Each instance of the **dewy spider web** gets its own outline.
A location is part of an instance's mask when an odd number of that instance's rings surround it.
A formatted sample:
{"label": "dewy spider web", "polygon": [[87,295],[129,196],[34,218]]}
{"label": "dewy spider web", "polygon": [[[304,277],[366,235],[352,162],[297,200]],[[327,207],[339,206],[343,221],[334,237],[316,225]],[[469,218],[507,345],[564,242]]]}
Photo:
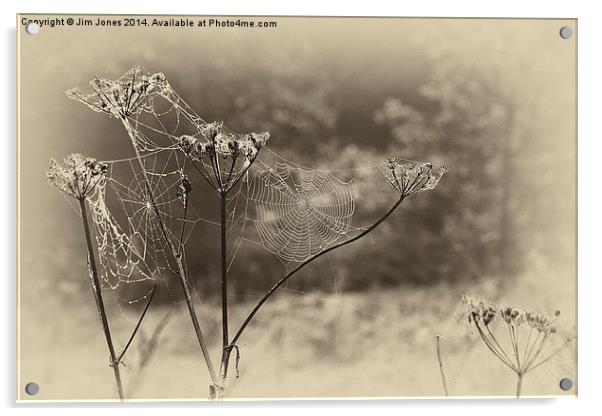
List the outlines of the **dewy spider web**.
{"label": "dewy spider web", "polygon": [[[135,144],[140,155],[144,171],[140,167],[135,157],[107,161],[111,166],[109,188],[115,200],[111,208],[122,221],[127,232],[127,240],[149,271],[146,276],[163,279],[176,272],[176,266],[146,189],[144,173],[151,184],[151,190],[169,239],[174,246],[181,250],[180,255],[185,259],[186,254],[185,247],[198,221],[214,224],[218,222],[200,217],[194,204],[187,203],[189,196],[182,193],[183,182],[187,175],[196,175],[194,171],[185,172],[187,159],[176,144],[179,137],[184,134],[198,134],[207,124],[167,85],[163,93],[145,101],[144,109],[130,116],[127,121],[131,127],[130,138]],[[246,224],[246,218],[248,183],[245,175],[238,188],[228,196],[228,220],[229,266],[233,263],[241,244]],[[103,262],[109,264],[111,260],[107,258],[110,250],[105,242],[108,230],[112,230],[114,219],[107,209],[104,200],[98,218],[98,250]],[[106,277],[107,283],[106,288],[115,289],[122,283],[135,283],[133,278],[123,279],[116,273],[125,270],[126,266],[120,268],[107,269]],[[190,178],[194,185],[191,196],[197,202],[207,200],[202,184],[196,176]],[[91,96],[80,91],[82,98]],[[111,218],[111,223],[107,222],[104,218]]]}
{"label": "dewy spider web", "polygon": [[344,183],[328,172],[306,169],[278,161],[275,167],[258,172],[252,182],[252,190],[249,198],[255,205],[255,216],[252,220],[256,226],[262,246],[285,261],[301,262],[318,253],[348,234],[351,229],[351,220],[356,206],[357,190],[353,181]]}
{"label": "dewy spider web", "polygon": [[89,203],[95,234],[99,258],[99,276],[106,289],[115,289],[122,283],[129,284],[155,279],[156,271],[149,267],[149,263],[145,257],[145,253],[139,251],[132,238],[122,231],[120,226],[107,207],[105,196],[106,188],[99,191],[94,199],[89,199]]}

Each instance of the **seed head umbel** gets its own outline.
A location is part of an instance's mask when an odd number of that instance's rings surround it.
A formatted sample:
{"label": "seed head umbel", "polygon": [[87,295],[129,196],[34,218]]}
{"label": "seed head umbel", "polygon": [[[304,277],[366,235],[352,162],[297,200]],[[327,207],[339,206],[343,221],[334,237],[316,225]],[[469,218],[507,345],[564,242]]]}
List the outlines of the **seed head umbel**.
{"label": "seed head umbel", "polygon": [[434,189],[437,185],[442,177],[447,171],[443,166],[435,168],[433,164],[428,162],[400,161],[393,157],[386,160],[383,166],[379,169],[392,186],[404,197],[419,192]]}
{"label": "seed head umbel", "polygon": [[530,327],[546,335],[553,334],[557,332],[556,325],[556,320],[557,314],[553,317],[551,317],[533,312],[527,311],[525,315],[526,321]]}
{"label": "seed head umbel", "polygon": [[[569,335],[560,347],[554,347],[550,352],[543,349],[551,343],[550,339],[557,333],[556,320],[560,313],[556,311],[553,318],[524,309],[508,306],[497,308],[490,302],[479,298],[463,295],[462,300],[467,308],[469,324],[474,325],[485,345],[499,361],[517,374],[517,397],[520,397],[522,380],[526,374],[544,364],[560,352],[573,338]],[[507,330],[497,331],[495,327],[500,325],[490,325],[497,313],[502,318],[498,321],[502,327],[506,324]],[[507,340],[500,338],[506,334]]]}
{"label": "seed head umbel", "polygon": [[266,144],[270,136],[268,132],[264,132],[258,133],[254,132],[243,134],[233,133],[226,130],[221,122],[215,122],[208,124],[201,129],[199,136],[183,135],[178,140],[178,144],[183,152],[193,160],[201,160],[207,156],[211,158],[215,156],[220,156],[224,158],[235,158],[242,157],[249,161],[253,161],[262,147]]}
{"label": "seed head umbel", "polygon": [[496,316],[498,311],[494,304],[490,302],[480,298],[464,295],[462,298],[462,302],[466,305],[468,317],[468,321],[471,323],[475,321],[481,322],[487,326],[493,321]]}
{"label": "seed head umbel", "polygon": [[92,196],[105,186],[108,169],[108,164],[90,157],[86,157],[80,154],[70,154],[60,163],[53,159],[51,159],[49,168],[46,175],[50,184],[69,195],[77,199],[84,199]]}
{"label": "seed head umbel", "polygon": [[134,66],[117,80],[112,80],[96,77],[91,80],[88,88],[76,88],[66,91],[68,97],[84,104],[95,111],[102,112],[121,119],[145,111],[152,111],[152,101],[154,96],[159,95],[167,97],[171,95],[172,91],[163,73],[147,74],[138,66]]}

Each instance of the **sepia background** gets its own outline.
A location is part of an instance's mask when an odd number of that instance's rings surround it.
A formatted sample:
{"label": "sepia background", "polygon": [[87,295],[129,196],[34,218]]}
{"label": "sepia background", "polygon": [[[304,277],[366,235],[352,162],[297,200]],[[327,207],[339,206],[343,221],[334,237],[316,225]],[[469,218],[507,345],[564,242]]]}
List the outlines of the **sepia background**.
{"label": "sepia background", "polygon": [[[77,214],[62,195],[48,185],[45,176],[49,160],[77,151],[106,161],[132,156],[129,142],[120,124],[66,98],[64,90],[85,85],[93,75],[116,79],[134,64],[165,74],[176,91],[206,120],[222,120],[235,131],[270,130],[270,149],[302,165],[333,170],[357,169],[394,155],[444,164],[449,170],[436,189],[408,201],[369,238],[334,253],[291,283],[267,304],[241,341],[240,379],[231,378],[227,398],[443,396],[433,336],[440,333],[452,396],[512,396],[515,375],[493,358],[465,321],[460,295],[470,293],[548,314],[561,310],[559,321],[566,331],[576,331],[576,37],[565,41],[557,34],[563,25],[576,26],[576,21],[546,20],[259,18],[278,22],[276,29],[125,28],[43,28],[37,36],[28,36],[19,27],[19,399],[48,400],[113,399],[115,393],[104,342],[86,274],[86,255]],[[178,291],[164,287],[123,367],[127,397],[145,399],[205,399],[209,380]],[[214,226],[195,228],[194,246],[199,256],[189,256],[191,275],[204,302],[200,306],[215,358],[219,352],[219,244]],[[282,275],[283,266],[267,252],[251,245],[239,253],[231,274],[232,322],[240,322],[259,297]],[[557,382],[565,376],[577,381],[574,345],[550,363],[525,377],[524,395],[561,395]],[[363,186],[362,200],[371,201],[353,221],[363,224],[388,207],[378,186]],[[124,342],[130,327],[128,305],[115,305],[110,321],[118,342]],[[31,398],[22,393],[22,386],[31,380],[40,385],[40,394]],[[198,207],[206,218],[218,215],[210,203]]]}

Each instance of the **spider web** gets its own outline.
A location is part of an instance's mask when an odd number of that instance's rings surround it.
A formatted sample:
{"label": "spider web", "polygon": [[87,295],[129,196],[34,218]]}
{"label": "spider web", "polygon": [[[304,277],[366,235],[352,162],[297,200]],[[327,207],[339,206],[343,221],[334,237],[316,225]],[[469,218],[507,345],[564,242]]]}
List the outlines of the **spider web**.
{"label": "spider web", "polygon": [[[169,283],[178,271],[170,244],[178,250],[185,268],[187,252],[186,247],[199,222],[219,226],[217,220],[200,216],[198,208],[202,208],[211,198],[207,196],[208,187],[201,181],[177,143],[182,135],[198,136],[208,124],[189,107],[168,85],[165,93],[146,101],[144,109],[128,117],[130,140],[136,145],[140,158],[134,155],[122,159],[106,161],[111,167],[107,188],[110,195],[98,201],[97,215],[93,217],[96,229],[98,250],[101,264],[106,266],[103,273],[103,289],[118,292],[132,292],[132,296],[119,298],[119,303],[131,304],[140,302],[148,296],[148,291],[139,297],[135,284],[144,280],[154,280],[164,282],[174,304],[181,303],[179,292],[171,290]],[[228,224],[228,269],[232,266],[242,243],[247,224],[248,192],[248,175],[244,175],[238,187],[230,193],[227,200]],[[182,190],[183,180],[191,175],[192,191],[184,197]],[[133,272],[134,264],[143,271]],[[158,207],[159,217],[152,206]],[[192,292],[199,298],[195,288]]]}
{"label": "spider web", "polygon": [[255,205],[255,216],[252,220],[258,232],[262,246],[285,261],[302,262],[322,251],[352,231],[351,222],[356,207],[357,190],[353,181],[345,182],[339,180],[329,172],[306,169],[283,162],[277,162],[275,167],[259,171],[254,177],[249,198]]}
{"label": "spider web", "polygon": [[94,226],[94,233],[98,250],[99,260],[99,276],[104,289],[116,289],[121,284],[129,284],[141,282],[148,280],[155,280],[157,270],[150,267],[144,252],[140,252],[130,235],[124,232],[106,205],[106,187],[93,199],[88,201]]}

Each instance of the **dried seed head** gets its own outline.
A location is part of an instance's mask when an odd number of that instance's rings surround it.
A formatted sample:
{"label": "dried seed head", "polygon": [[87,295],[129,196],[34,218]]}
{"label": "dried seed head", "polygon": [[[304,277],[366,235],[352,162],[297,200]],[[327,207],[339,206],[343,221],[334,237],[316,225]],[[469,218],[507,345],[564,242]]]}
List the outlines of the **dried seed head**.
{"label": "dried seed head", "polygon": [[427,163],[408,161],[400,163],[394,157],[386,160],[384,165],[380,170],[381,172],[396,190],[404,197],[418,192],[435,189],[442,176],[448,171],[443,167],[435,168],[432,163]]}
{"label": "dried seed head", "polygon": [[483,324],[488,325],[491,323],[497,314],[497,310],[494,304],[490,302],[480,298],[472,297],[468,295],[463,295],[462,302],[466,305],[468,316],[468,321],[471,323],[475,322],[476,323],[482,322]]}
{"label": "dried seed head", "polygon": [[105,185],[105,181],[108,170],[108,164],[89,157],[85,157],[80,154],[70,154],[60,163],[51,158],[49,169],[46,174],[50,184],[56,187],[60,190],[77,199],[83,199],[92,196]]}
{"label": "dried seed head", "polygon": [[545,315],[527,311],[525,314],[526,321],[530,327],[538,331],[547,335],[556,333],[557,330],[556,325],[556,321],[557,313],[554,317],[550,317]]}
{"label": "dried seed head", "polygon": [[188,135],[183,135],[178,138],[177,142],[181,150],[189,157],[194,160],[202,160],[205,155],[211,152],[213,147],[212,143],[208,142],[203,139],[199,139],[196,137]]}
{"label": "dried seed head", "polygon": [[221,122],[215,122],[205,125],[200,131],[200,137],[186,135],[182,136],[178,139],[178,144],[185,154],[196,160],[201,160],[207,155],[211,158],[216,155],[226,158],[244,157],[248,161],[252,161],[257,155],[259,151],[266,143],[269,138],[269,132],[258,133],[238,134],[227,131]]}
{"label": "dried seed head", "polygon": [[525,322],[525,310],[519,309],[512,307],[505,307],[501,309],[501,316],[506,323],[514,327],[518,327]]}
{"label": "dried seed head", "polygon": [[67,96],[86,105],[94,111],[103,112],[117,118],[125,118],[138,113],[152,110],[152,98],[156,95],[169,96],[172,91],[163,73],[147,74],[138,66],[134,66],[117,80],[110,80],[98,77],[92,79],[88,88],[76,88],[66,91]]}

